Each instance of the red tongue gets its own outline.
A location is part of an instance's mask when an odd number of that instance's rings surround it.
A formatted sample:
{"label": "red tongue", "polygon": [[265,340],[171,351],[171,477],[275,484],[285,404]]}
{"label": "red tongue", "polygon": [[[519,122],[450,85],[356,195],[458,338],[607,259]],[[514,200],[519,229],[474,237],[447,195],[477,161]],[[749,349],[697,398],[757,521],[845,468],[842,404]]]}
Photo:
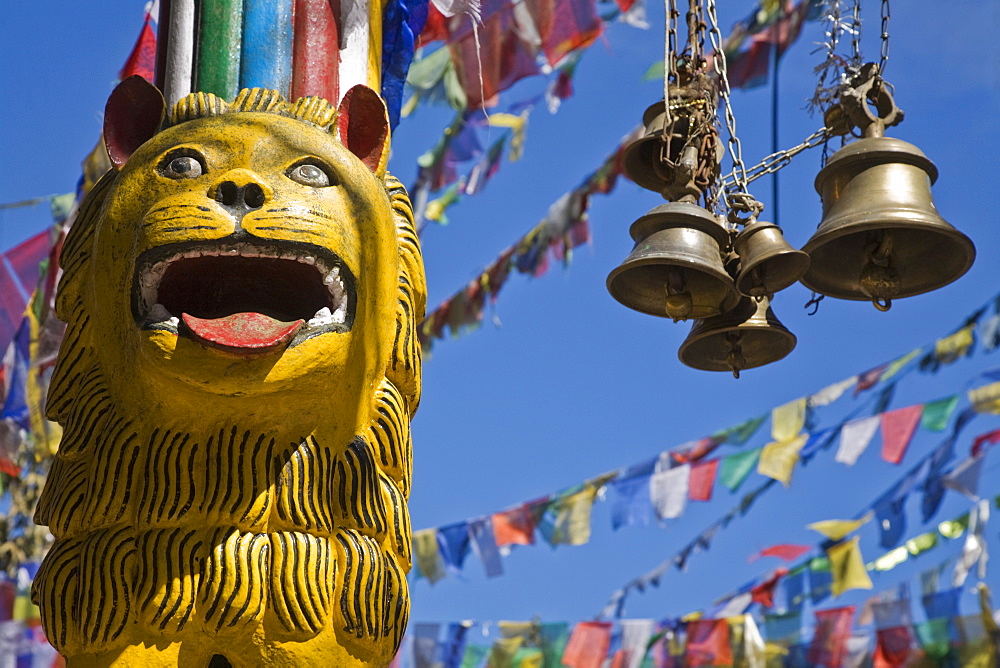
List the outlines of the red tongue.
{"label": "red tongue", "polygon": [[256,312],[243,312],[216,319],[201,319],[186,313],[182,314],[183,322],[198,341],[205,345],[238,354],[262,353],[286,345],[305,322],[301,319],[290,322],[284,322]]}

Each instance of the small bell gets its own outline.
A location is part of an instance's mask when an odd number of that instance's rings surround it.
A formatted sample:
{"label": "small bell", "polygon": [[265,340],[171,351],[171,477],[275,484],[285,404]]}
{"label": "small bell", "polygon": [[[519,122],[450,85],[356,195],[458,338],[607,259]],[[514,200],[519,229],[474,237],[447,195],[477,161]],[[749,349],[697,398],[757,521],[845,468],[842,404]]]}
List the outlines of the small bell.
{"label": "small bell", "polygon": [[792,351],[796,344],[796,338],[777,318],[770,307],[770,300],[766,297],[757,300],[745,297],[734,308],[718,316],[695,322],[688,336],[679,348],[678,355],[681,362],[692,368],[710,371],[731,371],[737,379],[742,370],[762,366],[782,359]]}
{"label": "small bell", "polygon": [[[660,193],[666,183],[672,180],[672,175],[667,172],[662,160],[665,143],[664,131],[666,123],[666,115],[663,101],[659,101],[646,109],[643,115],[644,135],[627,146],[622,157],[622,168],[627,177],[642,187],[655,192]],[[683,142],[678,140],[676,149],[680,149]]]}
{"label": "small bell", "polygon": [[723,266],[721,252],[728,244],[729,234],[706,209],[687,202],[669,202],[656,207],[633,223],[629,231],[636,243],[628,257],[608,275],[607,287],[612,296],[627,307],[647,314],[679,320],[703,318],[719,314],[732,307],[739,299],[732,279]]}
{"label": "small bell", "polygon": [[969,239],[940,216],[934,205],[930,188],[937,177],[937,168],[916,146],[894,138],[870,136],[858,140],[837,151],[816,177],[815,185],[823,203],[823,218],[816,232],[802,249],[811,256],[811,264],[801,282],[816,292],[833,297],[852,300],[871,300],[879,310],[889,310],[892,300],[931,291],[954,281],[970,268],[975,258],[975,247]]}
{"label": "small bell", "polygon": [[736,279],[736,288],[744,295],[752,297],[761,297],[774,294],[790,286],[800,279],[809,267],[809,255],[790,246],[784,238],[781,229],[775,224],[752,219],[736,237],[734,241],[734,248],[740,259],[740,269]]}

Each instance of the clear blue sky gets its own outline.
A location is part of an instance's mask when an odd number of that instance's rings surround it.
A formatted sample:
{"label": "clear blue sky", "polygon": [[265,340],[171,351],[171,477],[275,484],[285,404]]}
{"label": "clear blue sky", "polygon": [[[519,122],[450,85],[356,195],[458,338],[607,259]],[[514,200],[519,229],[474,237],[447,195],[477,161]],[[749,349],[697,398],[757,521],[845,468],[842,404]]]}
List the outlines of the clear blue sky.
{"label": "clear blue sky", "polygon": [[[593,248],[579,248],[568,271],[556,267],[539,280],[512,275],[496,306],[502,329],[489,324],[461,339],[438,342],[425,364],[424,401],[414,423],[415,481],[410,505],[414,529],[443,525],[541,496],[731,425],[896,357],[947,333],[1000,288],[996,157],[1000,151],[1000,5],[964,0],[946,4],[923,0],[893,4],[888,72],[907,121],[888,133],[914,143],[936,162],[941,175],[933,193],[940,212],[975,241],[979,259],[966,277],[935,293],[899,301],[884,315],[865,303],[824,300],[816,316],[806,316],[807,289],[797,285],[778,296],[774,310],[798,338],[798,348],[780,363],[732,377],[687,369],[675,356],[690,327],[631,312],[607,294],[604,279],[632,248],[627,226],[659,202],[657,196],[623,180],[612,195],[592,199]],[[663,92],[657,83],[642,83],[642,74],[662,53],[662,7],[652,2],[648,32],[617,24],[582,58],[573,95],[555,117],[540,108],[531,117],[523,161],[505,165],[483,194],[450,210],[451,226],[426,230],[424,247],[432,308],[541,219],[549,205],[585,177]],[[78,177],[80,160],[97,140],[104,102],[141,25],[143,1],[60,2],[4,2],[0,38],[0,133],[5,151],[0,166],[0,203],[71,191]],[[413,620],[510,619],[578,620],[593,616],[617,587],[673,554],[740,499],[717,487],[712,503],[690,504],[684,517],[663,527],[630,527],[611,532],[607,502],[595,506],[592,541],[585,547],[521,547],[505,560],[506,576],[486,581],[474,557],[467,562],[465,581],[452,576],[431,589],[425,580],[412,585]],[[880,461],[876,442],[854,469],[834,463],[832,449],[797,471],[790,489],[774,489],[715,539],[709,552],[691,558],[687,573],[669,572],[660,589],[630,597],[627,616],[669,616],[700,609],[778,562],[747,565],[747,557],[772,543],[817,543],[806,522],[854,515],[939,441],[939,437],[920,433],[900,468]],[[821,24],[810,23],[783,61],[780,74],[780,146],[795,145],[821,124],[802,110],[812,89]],[[774,203],[767,178],[752,185],[751,191],[767,205],[764,220],[778,208],[787,239],[801,247],[820,221],[819,201],[812,184],[821,158],[815,149],[781,172],[781,202]],[[902,382],[892,406],[900,407],[960,391],[976,372],[1000,364],[1000,356],[978,355],[932,375],[913,373]],[[408,184],[413,181],[415,156],[435,143],[451,116],[448,110],[425,108],[403,123],[395,137],[391,168]],[[770,89],[734,93],[737,126],[748,165],[770,152]],[[0,246],[8,247],[49,225],[46,207],[0,212]],[[955,543],[875,581],[878,591],[934,565],[959,548]],[[878,3],[867,3],[863,50],[877,58]],[[998,427],[995,417],[976,420],[958,446],[963,456],[973,435]],[[820,425],[832,424],[856,404],[847,398],[818,417]],[[725,2],[721,22],[727,27],[754,5]],[[959,514],[970,506],[952,492],[937,519]],[[995,454],[982,481],[984,492],[1000,492]],[[543,82],[530,80],[514,90],[507,102],[540,92]],[[880,555],[872,526],[862,532],[865,558]],[[916,500],[911,499],[908,536],[922,531]],[[989,582],[1000,585],[1000,568],[994,562]],[[988,531],[994,551],[999,520]],[[743,490],[764,480],[754,473]],[[750,445],[763,445],[763,431]]]}

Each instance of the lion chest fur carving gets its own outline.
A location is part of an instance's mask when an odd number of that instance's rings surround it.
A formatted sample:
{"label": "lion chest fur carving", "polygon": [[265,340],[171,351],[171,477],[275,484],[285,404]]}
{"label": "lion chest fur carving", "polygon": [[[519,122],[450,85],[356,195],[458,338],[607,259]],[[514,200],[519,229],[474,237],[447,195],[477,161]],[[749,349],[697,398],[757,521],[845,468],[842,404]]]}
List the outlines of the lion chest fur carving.
{"label": "lion chest fur carving", "polygon": [[34,589],[47,637],[75,665],[385,665],[392,659],[406,625],[409,605],[405,576],[411,561],[407,499],[411,472],[410,418],[419,400],[420,355],[414,328],[424,309],[426,283],[406,190],[385,172],[388,132],[382,99],[363,86],[350,90],[337,110],[316,97],[287,103],[274,91],[244,89],[231,105],[202,93],[180,100],[164,123],[160,93],[135,76],[116,88],[106,110],[105,139],[115,168],[90,193],[63,248],[58,315],[69,324],[49,394],[48,415],[64,425],[64,437],[37,510],[36,521],[49,526],[57,541],[41,566]]}

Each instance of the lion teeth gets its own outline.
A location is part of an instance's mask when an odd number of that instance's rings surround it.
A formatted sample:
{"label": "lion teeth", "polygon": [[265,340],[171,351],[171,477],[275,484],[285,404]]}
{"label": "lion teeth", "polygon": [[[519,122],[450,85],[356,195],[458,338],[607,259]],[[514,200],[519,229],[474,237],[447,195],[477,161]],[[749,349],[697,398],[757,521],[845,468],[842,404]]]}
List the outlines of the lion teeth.
{"label": "lion teeth", "polygon": [[328,307],[323,307],[317,311],[313,318],[311,318],[306,324],[311,327],[316,327],[326,325],[333,324],[334,320],[334,316],[333,315]]}

